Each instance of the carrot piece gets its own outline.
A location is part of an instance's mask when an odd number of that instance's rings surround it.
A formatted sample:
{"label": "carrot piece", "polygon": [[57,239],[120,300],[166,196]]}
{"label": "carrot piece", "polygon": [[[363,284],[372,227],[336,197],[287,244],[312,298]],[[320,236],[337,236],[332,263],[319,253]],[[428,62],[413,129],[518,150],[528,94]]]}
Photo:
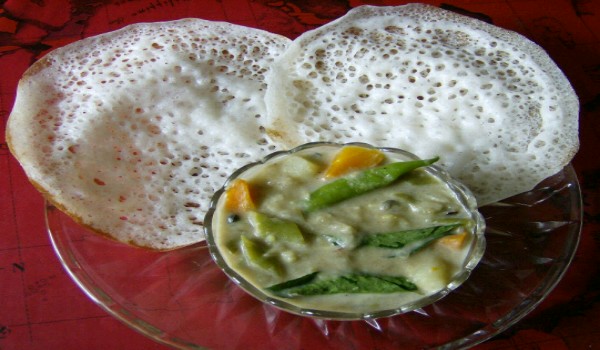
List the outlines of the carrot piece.
{"label": "carrot piece", "polygon": [[243,212],[257,208],[253,199],[250,186],[246,180],[240,179],[236,179],[230,186],[226,191],[225,206],[226,210],[233,212]]}
{"label": "carrot piece", "polygon": [[449,247],[456,249],[461,249],[464,244],[468,235],[466,231],[462,231],[464,232],[452,235],[445,236],[439,239],[439,243],[443,244]]}
{"label": "carrot piece", "polygon": [[340,176],[352,171],[373,167],[381,163],[385,158],[384,153],[376,149],[367,148],[358,146],[346,146],[337,153],[332,162],[327,169],[325,173],[325,178],[331,178]]}

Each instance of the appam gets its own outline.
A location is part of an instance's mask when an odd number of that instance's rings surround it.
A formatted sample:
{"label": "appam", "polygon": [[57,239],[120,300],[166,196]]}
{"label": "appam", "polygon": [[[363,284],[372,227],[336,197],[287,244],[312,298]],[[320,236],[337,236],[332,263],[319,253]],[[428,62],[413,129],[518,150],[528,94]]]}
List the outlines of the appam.
{"label": "appam", "polygon": [[203,240],[202,221],[211,197],[233,170],[272,151],[274,147],[265,136],[262,122],[266,113],[264,94],[266,89],[265,76],[273,60],[285,50],[290,40],[272,33],[232,24],[194,19],[184,19],[179,21],[134,24],[116,31],[81,40],[50,52],[27,70],[19,83],[15,103],[7,124],[7,139],[11,151],[20,163],[31,181],[49,200],[82,224],[119,241],[152,249],[171,249]]}
{"label": "appam", "polygon": [[521,35],[472,18],[423,4],[411,4],[397,7],[359,6],[333,22],[299,36],[275,62],[267,80],[268,134],[282,147],[291,147],[311,141],[361,142],[404,149],[424,158],[441,156],[440,165],[474,192],[480,206],[496,202],[531,189],[542,180],[554,174],[568,164],[578,149],[578,99],[565,76],[542,48]]}

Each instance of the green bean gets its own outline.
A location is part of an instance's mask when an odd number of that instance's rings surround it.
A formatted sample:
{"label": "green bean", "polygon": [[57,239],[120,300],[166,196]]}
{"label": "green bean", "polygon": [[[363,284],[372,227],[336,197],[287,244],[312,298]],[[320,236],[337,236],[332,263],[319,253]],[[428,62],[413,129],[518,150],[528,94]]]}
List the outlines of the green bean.
{"label": "green bean", "polygon": [[417,168],[430,165],[439,160],[439,156],[431,159],[397,162],[361,171],[361,172],[330,182],[310,193],[306,208],[307,212],[318,210],[332,205],[342,201],[365,193],[375,189],[389,185],[401,176]]}

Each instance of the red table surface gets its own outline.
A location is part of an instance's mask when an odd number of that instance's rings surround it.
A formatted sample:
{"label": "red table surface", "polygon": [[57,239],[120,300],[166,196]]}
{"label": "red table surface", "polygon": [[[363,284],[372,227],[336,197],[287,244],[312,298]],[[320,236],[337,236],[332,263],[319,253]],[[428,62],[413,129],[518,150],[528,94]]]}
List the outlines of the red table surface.
{"label": "red table surface", "polygon": [[[9,152],[4,136],[5,125],[13,105],[18,80],[27,67],[49,51],[84,37],[114,30],[134,22],[168,20],[191,17],[226,21],[281,33],[293,38],[304,31],[314,28],[342,15],[350,8],[361,4],[392,5],[404,3],[399,1],[319,0],[300,1],[240,0],[119,0],[111,1],[89,0],[0,0],[0,179],[0,349],[161,349],[165,347],[139,334],[106,313],[85,296],[71,280],[61,266],[52,249],[45,229],[42,197],[29,183],[19,165]],[[581,148],[573,162],[582,188],[585,214],[581,242],[573,262],[563,279],[544,302],[536,310],[502,334],[480,345],[476,349],[588,349],[600,347],[600,158],[597,154],[600,140],[600,2],[592,0],[519,0],[453,1],[426,1],[434,5],[446,7],[488,20],[499,26],[519,32],[544,47],[564,71],[576,90],[581,102],[580,129]]]}

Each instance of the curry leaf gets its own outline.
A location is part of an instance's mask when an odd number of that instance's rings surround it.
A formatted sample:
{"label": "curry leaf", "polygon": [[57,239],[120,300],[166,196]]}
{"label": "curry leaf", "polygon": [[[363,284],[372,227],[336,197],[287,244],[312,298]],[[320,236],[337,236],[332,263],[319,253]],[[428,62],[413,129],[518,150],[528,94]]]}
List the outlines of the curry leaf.
{"label": "curry leaf", "polygon": [[361,242],[361,246],[368,246],[397,249],[402,248],[408,245],[412,245],[411,252],[417,251],[433,241],[434,240],[453,233],[455,228],[461,225],[458,224],[454,224],[450,225],[436,226],[425,228],[417,229],[365,235]]}
{"label": "curry leaf", "polygon": [[[282,297],[290,298],[300,296],[323,295],[346,293],[390,293],[412,291],[416,291],[418,287],[403,276],[387,276],[364,274],[352,274],[329,278],[319,279],[316,278],[316,273],[314,273],[300,278],[269,287],[268,290]],[[302,282],[298,283],[301,278]]]}

